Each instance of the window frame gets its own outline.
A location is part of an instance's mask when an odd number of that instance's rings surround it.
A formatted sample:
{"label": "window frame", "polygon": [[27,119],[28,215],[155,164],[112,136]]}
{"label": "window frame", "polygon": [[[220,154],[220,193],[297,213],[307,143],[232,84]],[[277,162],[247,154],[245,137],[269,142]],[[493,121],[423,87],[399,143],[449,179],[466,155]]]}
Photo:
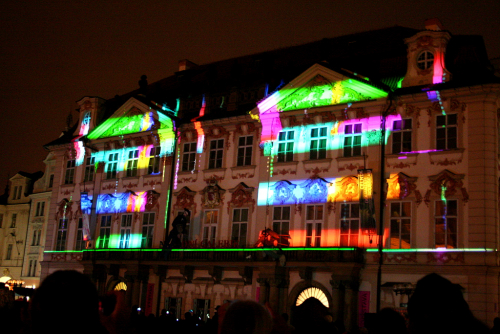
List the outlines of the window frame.
{"label": "window frame", "polygon": [[[459,242],[459,201],[456,199],[446,199],[445,201],[441,200],[435,200],[434,203],[434,248],[442,248],[451,249],[458,248]],[[450,219],[455,220],[454,225],[454,231],[449,234],[446,222],[443,225],[443,232],[438,233],[438,226],[437,221],[442,219],[446,221]],[[446,209],[443,215],[438,215],[438,203],[454,203],[455,210],[455,214],[449,213],[448,210],[449,204],[446,205]],[[444,246],[438,246],[437,241],[437,234],[443,234],[444,238]],[[450,245],[448,241],[450,238],[450,234],[455,236],[454,245]]]}
{"label": "window frame", "polygon": [[277,156],[277,162],[279,163],[290,162],[294,161],[295,135],[295,130],[283,130],[279,132],[277,141],[278,145]]}
{"label": "window frame", "polygon": [[75,250],[81,250],[86,249],[86,243],[84,239],[83,230],[83,218],[79,218],[77,227],[75,243]]}
{"label": "window frame", "polygon": [[[309,160],[317,160],[326,159],[327,152],[328,136],[327,126],[320,126],[318,127],[311,128],[310,135],[310,141]],[[318,130],[318,134],[313,133]]]}
{"label": "window frame", "polygon": [[355,157],[362,156],[362,134],[363,128],[362,123],[352,123],[350,124],[346,124],[344,129],[343,152],[343,157]]}
{"label": "window frame", "polygon": [[[388,248],[395,249],[410,249],[412,244],[412,201],[391,201],[389,205],[390,205],[390,215],[389,238],[389,243]],[[393,238],[393,233],[395,224],[397,224],[397,233],[398,247],[393,247],[393,244],[392,240],[397,238]],[[402,216],[405,210],[404,206],[409,206],[409,215]],[[403,235],[407,235],[407,246],[403,247]],[[408,224],[407,233],[403,233],[404,224]],[[398,216],[393,214],[396,212],[392,209],[397,205],[399,207],[397,211]]]}
{"label": "window frame", "polygon": [[[280,236],[279,240],[279,244],[284,245],[290,244],[289,243],[288,239],[290,235],[290,230],[292,214],[291,206],[273,206],[272,226],[272,230]],[[288,215],[288,219],[284,214],[284,211],[286,211]],[[279,216],[276,215],[279,209]]]}
{"label": "window frame", "polygon": [[[360,208],[360,204],[356,202],[345,202],[341,203],[340,212],[340,222],[339,226],[340,236],[340,241],[339,245],[342,247],[356,247],[360,244],[361,238],[361,223]],[[357,233],[352,233],[353,229],[353,222],[357,222]],[[349,216],[344,216],[345,211],[344,208],[345,206],[349,206]],[[353,206],[357,206],[357,216],[353,216],[352,210]],[[346,230],[342,225],[348,222],[348,229]],[[352,242],[352,239],[355,237],[356,242]],[[347,237],[347,242],[344,241],[346,237]],[[343,233],[343,231],[347,231],[347,233]]]}
{"label": "window frame", "polygon": [[[254,141],[253,139],[254,135],[248,135],[244,136],[240,136],[238,139],[237,156],[237,161],[236,165],[239,166],[251,166],[252,162],[253,150],[253,145]],[[249,138],[251,142],[249,144],[248,142]]]}
{"label": "window frame", "polygon": [[116,179],[118,174],[118,169],[119,153],[115,152],[116,153],[110,153],[108,154],[108,158],[106,164],[106,180],[112,179]]}
{"label": "window frame", "polygon": [[139,153],[139,149],[135,148],[136,149],[129,150],[128,153],[128,158],[126,162],[126,177],[134,177],[138,176],[138,169]]}
{"label": "window frame", "polygon": [[85,159],[86,163],[85,165],[84,182],[91,182],[94,180],[95,168],[95,157],[91,156],[92,157],[88,157]]}
{"label": "window frame", "polygon": [[56,241],[55,250],[58,251],[62,251],[66,250],[67,246],[67,241],[68,223],[68,219],[66,218],[60,218],[59,220],[57,232],[56,237]]}
{"label": "window frame", "polygon": [[[394,120],[392,130],[392,154],[399,154],[402,152],[411,152],[413,148],[413,118],[405,118],[400,120]],[[396,125],[398,121],[400,125],[399,129]]]}
{"label": "window frame", "polygon": [[121,218],[119,240],[118,248],[122,249],[126,249],[131,248],[132,231],[133,219],[133,214],[131,213],[125,213],[121,215]]}
{"label": "window frame", "polygon": [[[111,233],[111,229],[112,215],[102,215],[100,221],[99,235],[98,246],[97,248],[101,248],[104,249],[109,248],[109,242]],[[103,225],[103,222],[107,224]]]}
{"label": "window frame", "polygon": [[210,140],[209,145],[209,154],[208,169],[215,169],[222,168],[224,164],[223,165],[224,159],[224,138],[217,138],[219,139],[214,139]]}
{"label": "window frame", "polygon": [[70,184],[74,184],[75,178],[76,164],[76,160],[74,159],[68,159],[66,163],[65,177],[64,182],[65,185]]}
{"label": "window frame", "polygon": [[[202,223],[203,233],[202,243],[210,243],[214,246],[217,238],[217,229],[219,217],[219,210],[217,209],[208,209],[203,211],[203,219]],[[212,217],[207,223],[207,219],[208,213],[215,213],[215,217]]]}
{"label": "window frame", "polygon": [[155,219],[156,217],[155,212],[143,212],[142,218],[142,227],[141,244],[141,248],[152,248],[154,235],[154,231]]}
{"label": "window frame", "polygon": [[[321,247],[321,241],[323,229],[324,215],[324,206],[321,204],[312,204],[306,205],[305,226],[306,236],[305,243],[305,247]],[[313,217],[310,216],[310,211],[311,207],[313,211],[312,213]]]}
{"label": "window frame", "polygon": [[[422,50],[416,57],[416,65],[419,70],[428,70],[432,68],[434,63],[434,57],[435,59],[434,53],[429,50]],[[430,55],[433,57],[428,57],[428,55]]]}
{"label": "window frame", "polygon": [[161,166],[161,159],[160,155],[161,151],[161,147],[159,146],[152,146],[150,149],[150,156],[148,166],[148,175],[156,175],[160,174]]}
{"label": "window frame", "polygon": [[[459,123],[458,121],[459,117],[459,113],[450,113],[446,114],[439,114],[435,115],[435,146],[437,150],[452,150],[458,148],[459,130]],[[455,120],[455,124],[449,124],[448,119],[449,121],[450,116],[454,116]],[[438,120],[443,117],[445,120],[444,125]],[[454,131],[456,135],[449,134]],[[439,133],[444,131],[444,135]],[[440,141],[445,144],[440,144]]]}
{"label": "window frame", "polygon": [[185,172],[194,170],[196,166],[197,142],[190,142],[188,143],[183,143],[183,149],[181,167],[181,171]]}
{"label": "window frame", "polygon": [[[232,213],[232,217],[231,222],[232,220],[231,231],[231,242],[233,243],[237,242],[238,247],[246,247],[247,245],[248,236],[249,216],[249,208],[233,208]],[[243,212],[246,212],[244,216]]]}

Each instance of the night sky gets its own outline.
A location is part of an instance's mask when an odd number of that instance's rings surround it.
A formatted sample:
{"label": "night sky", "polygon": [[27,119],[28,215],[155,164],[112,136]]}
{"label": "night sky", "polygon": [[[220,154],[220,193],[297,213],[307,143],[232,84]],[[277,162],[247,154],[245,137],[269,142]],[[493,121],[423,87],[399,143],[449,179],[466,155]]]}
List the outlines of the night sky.
{"label": "night sky", "polygon": [[425,19],[437,17],[452,35],[483,35],[490,58],[500,57],[500,0],[420,1],[407,0],[363,1],[326,0],[316,1],[278,1],[266,0],[205,1],[149,0],[96,1],[64,0],[40,1],[0,0],[0,136],[0,194],[9,179],[18,171],[34,172],[43,169],[43,160],[48,153],[42,145],[57,138],[65,126],[70,111],[76,121],[76,101],[85,96],[98,96],[106,99],[136,89],[141,75],[146,74],[150,83],[171,75],[178,69],[178,60],[187,59],[200,64],[353,33],[398,25],[423,30]]}

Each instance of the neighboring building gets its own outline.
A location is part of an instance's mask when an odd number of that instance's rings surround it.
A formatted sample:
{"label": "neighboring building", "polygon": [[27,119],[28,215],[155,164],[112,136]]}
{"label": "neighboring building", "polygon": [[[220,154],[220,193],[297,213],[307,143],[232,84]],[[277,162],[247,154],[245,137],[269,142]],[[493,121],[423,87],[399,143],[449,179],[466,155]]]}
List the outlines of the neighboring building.
{"label": "neighboring building", "polygon": [[[497,112],[500,105],[500,83],[490,69],[481,37],[453,35],[440,29],[438,22],[430,22],[424,31],[397,27],[356,34],[200,66],[184,60],[175,75],[148,86],[142,77],[139,90],[108,101],[88,96],[79,101],[80,122],[46,147],[54,154],[55,168],[42,277],[58,269],[77,269],[92,276],[100,291],[126,288],[129,303],[155,313],[164,308],[180,315],[189,310],[204,318],[227,299],[254,299],[268,303],[275,311],[291,313],[292,324],[300,326],[294,315],[304,300],[313,296],[348,329],[363,325],[363,314],[376,311],[379,231],[384,232],[380,306],[404,309],[417,280],[434,271],[460,285],[475,316],[489,324],[499,315],[499,130]],[[191,211],[180,249],[159,250],[177,215],[187,208]],[[270,247],[265,252],[254,245]]]}
{"label": "neighboring building", "polygon": [[24,277],[23,268],[25,257],[25,247],[27,240],[27,235],[30,207],[30,195],[33,190],[33,184],[44,174],[41,172],[33,173],[19,172],[9,179],[9,185],[0,205],[0,282],[4,283],[10,280],[18,282],[24,282]]}

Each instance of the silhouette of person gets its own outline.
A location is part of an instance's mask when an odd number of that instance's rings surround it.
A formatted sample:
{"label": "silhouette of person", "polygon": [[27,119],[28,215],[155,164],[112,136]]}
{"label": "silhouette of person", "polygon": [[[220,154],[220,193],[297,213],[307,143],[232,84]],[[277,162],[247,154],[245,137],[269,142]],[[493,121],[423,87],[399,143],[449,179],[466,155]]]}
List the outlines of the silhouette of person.
{"label": "silhouette of person", "polygon": [[173,227],[169,234],[168,238],[166,242],[166,248],[172,248],[181,247],[182,243],[180,238],[187,232],[186,227],[189,221],[190,214],[190,210],[185,208],[183,213],[178,215],[174,220],[172,224]]}
{"label": "silhouette of person", "polygon": [[254,301],[247,300],[245,301],[236,301],[229,305],[223,317],[220,334],[270,334],[273,328],[273,321],[270,313],[264,306]]}

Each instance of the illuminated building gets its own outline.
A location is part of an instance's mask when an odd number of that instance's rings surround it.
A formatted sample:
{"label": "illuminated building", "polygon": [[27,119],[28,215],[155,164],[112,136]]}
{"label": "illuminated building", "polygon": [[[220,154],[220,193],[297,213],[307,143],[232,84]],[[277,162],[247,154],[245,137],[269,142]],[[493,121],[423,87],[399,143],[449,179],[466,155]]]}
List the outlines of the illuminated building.
{"label": "illuminated building", "polygon": [[[88,97],[79,101],[80,118],[75,127],[47,146],[55,156],[55,173],[42,276],[61,268],[80,270],[92,276],[101,293],[109,289],[126,288],[129,303],[140,305],[147,313],[166,308],[179,315],[191,309],[202,318],[225,300],[248,298],[268,302],[278,312],[292,313],[306,298],[316,298],[350,329],[362,324],[363,313],[376,311],[378,243],[382,239],[381,307],[404,308],[413,285],[426,274],[436,271],[462,286],[474,315],[489,323],[498,313],[499,288],[497,259],[498,237],[498,129],[496,112],[499,104],[499,81],[488,70],[483,43],[473,36],[456,36],[431,26],[422,31],[398,27],[334,38],[318,42],[199,66],[184,60],[175,75],[125,95],[107,101]],[[160,244],[175,217],[186,208],[192,212],[182,248],[162,252]],[[378,238],[381,208],[383,212],[382,238]],[[387,201],[381,203],[381,191],[387,191]],[[254,248],[257,241],[268,249]]]}

